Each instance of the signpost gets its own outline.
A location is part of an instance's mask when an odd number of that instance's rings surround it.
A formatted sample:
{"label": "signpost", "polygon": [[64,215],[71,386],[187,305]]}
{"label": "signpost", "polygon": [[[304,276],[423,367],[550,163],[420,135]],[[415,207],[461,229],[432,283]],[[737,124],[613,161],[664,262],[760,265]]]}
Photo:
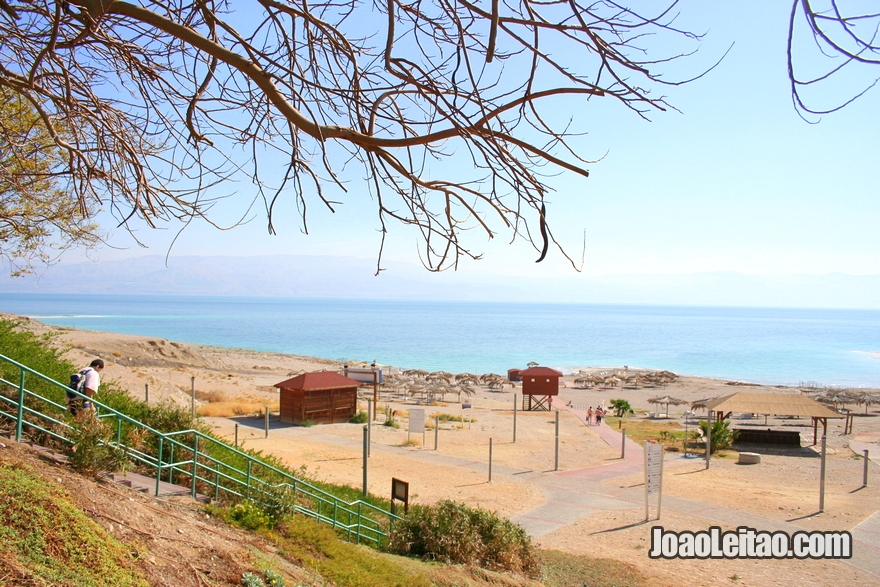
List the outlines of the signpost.
{"label": "signpost", "polygon": [[395,500],[403,502],[404,508],[404,515],[408,514],[408,505],[409,483],[392,477],[391,514],[396,514],[396,505]]}
{"label": "signpost", "polygon": [[409,434],[414,433],[421,433],[423,436],[423,440],[422,444],[424,445],[425,441],[425,410],[422,408],[409,409],[409,416],[408,439],[409,441]]}
{"label": "signpost", "polygon": [[657,502],[657,519],[660,519],[662,495],[662,482],[663,466],[664,446],[660,444],[645,441],[645,508],[646,514],[645,521],[650,520],[649,509],[649,496],[655,493],[658,495]]}

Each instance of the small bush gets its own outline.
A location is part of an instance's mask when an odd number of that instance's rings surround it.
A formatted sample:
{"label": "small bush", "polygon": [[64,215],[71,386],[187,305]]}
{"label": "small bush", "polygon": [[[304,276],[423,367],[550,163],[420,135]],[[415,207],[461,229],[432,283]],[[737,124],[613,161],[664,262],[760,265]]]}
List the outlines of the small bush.
{"label": "small bush", "polygon": [[241,580],[241,585],[244,587],[266,587],[265,583],[261,577],[254,573],[247,572],[242,575]]}
{"label": "small bush", "polygon": [[479,508],[475,509],[453,501],[445,500],[431,506],[414,506],[403,521],[396,523],[389,539],[388,551],[398,554],[420,557],[429,560],[437,560],[453,564],[466,564],[494,570],[513,572],[533,577],[537,574],[539,567],[532,541],[522,527],[491,512]]}
{"label": "small bush", "polygon": [[349,421],[350,423],[361,424],[367,423],[369,417],[367,413],[363,411],[359,411],[352,415]]}
{"label": "small bush", "polygon": [[226,515],[227,520],[233,524],[245,529],[254,531],[263,528],[268,528],[273,526],[270,516],[252,501],[246,500],[230,507]]}
{"label": "small bush", "polygon": [[283,576],[276,572],[270,569],[264,569],[264,576],[265,582],[268,587],[285,587],[286,581]]}
{"label": "small bush", "polygon": [[[710,440],[711,444],[710,451],[712,454],[718,450],[729,448],[736,440],[739,434],[739,430],[732,430],[729,428],[730,420],[716,421],[711,422],[711,436]],[[702,431],[704,439],[707,432],[707,421],[700,421],[699,426]]]}
{"label": "small bush", "polygon": [[67,454],[71,467],[80,473],[93,476],[103,472],[115,472],[125,469],[127,459],[123,449],[115,445],[115,429],[97,418],[94,411],[89,408],[78,413],[72,424],[73,428],[69,435],[72,442],[68,447]]}

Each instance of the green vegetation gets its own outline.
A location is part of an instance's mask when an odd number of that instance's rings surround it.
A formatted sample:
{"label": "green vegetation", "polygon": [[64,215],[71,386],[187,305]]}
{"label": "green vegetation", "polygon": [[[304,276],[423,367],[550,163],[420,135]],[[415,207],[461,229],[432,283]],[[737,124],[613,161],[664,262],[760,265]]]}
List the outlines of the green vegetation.
{"label": "green vegetation", "polygon": [[664,438],[670,438],[670,436],[685,431],[678,422],[672,421],[666,421],[650,420],[635,418],[618,418],[613,416],[606,418],[607,424],[615,429],[626,429],[627,437],[637,442],[643,442],[647,441],[658,442],[663,442]]}
{"label": "green vegetation", "polygon": [[273,533],[273,538],[287,558],[298,561],[301,566],[314,570],[330,582],[341,587],[431,587],[432,583],[425,570],[409,565],[407,561],[379,553],[374,550],[340,540],[331,527],[316,522],[303,516],[293,516],[280,523]]}
{"label": "green vegetation", "polygon": [[[115,430],[105,422],[96,418],[94,410],[82,410],[72,422],[73,429],[69,434],[72,444],[67,446],[67,455],[72,468],[81,473],[94,476],[102,472],[114,472],[124,470],[127,465],[126,451],[112,443],[115,439]],[[131,430],[130,436],[134,436],[135,431]]]}
{"label": "green vegetation", "polygon": [[[730,430],[730,420],[716,421],[712,422],[710,442],[711,443],[710,450],[712,454],[719,450],[730,448],[740,433],[736,430]],[[707,421],[700,420],[699,425],[705,438],[707,430]]]}
{"label": "green vegetation", "polygon": [[619,418],[634,413],[634,411],[628,401],[624,399],[612,399],[610,402],[610,408],[615,411],[615,416]]}
{"label": "green vegetation", "polygon": [[[206,436],[217,439],[219,443],[202,443],[199,450],[206,457],[220,460],[240,470],[247,469],[246,459],[213,434],[212,429],[192,417],[190,410],[180,408],[168,402],[150,405],[132,397],[112,381],[103,381],[96,400],[154,429],[165,433],[186,430],[196,430]],[[69,376],[80,368],[61,357],[61,351],[50,346],[54,340],[52,336],[39,336],[19,328],[20,321],[0,319],[0,347],[4,355],[63,384],[69,380]],[[242,451],[275,468],[297,477],[339,498],[350,502],[362,500],[385,510],[390,509],[390,500],[372,495],[363,496],[360,490],[308,478],[305,469],[294,471],[275,456],[251,449]],[[28,374],[25,384],[28,389],[61,405],[65,405],[65,389]],[[108,433],[103,426],[81,431],[81,425],[65,412],[62,417],[74,430],[73,434],[97,441]],[[139,449],[154,456],[158,454],[158,436],[146,434],[136,439]],[[281,476],[256,464],[252,469],[252,475],[276,483],[282,481]],[[0,372],[7,381],[18,381],[19,369],[0,360]],[[28,433],[40,444],[66,450],[71,449],[46,435]],[[130,439],[139,434],[138,428],[124,422],[119,432],[123,438]],[[51,413],[51,407],[40,401],[29,398],[26,403],[34,410]],[[259,493],[271,503],[263,504],[268,509],[272,509],[272,490],[268,489]],[[16,389],[4,388],[0,392],[10,398],[17,398]],[[190,483],[186,475],[175,476],[174,481],[184,485]],[[192,435],[181,435],[176,438],[183,443],[192,443]],[[213,488],[200,484],[197,490],[211,493]],[[180,450],[183,454],[175,453],[175,460],[184,460],[186,451]],[[111,465],[106,462],[94,465],[97,470]],[[87,467],[88,459],[84,458],[82,466]],[[9,404],[2,404],[0,408],[7,409]],[[111,421],[111,428],[115,428],[115,421]],[[152,469],[143,473],[152,474]]]}
{"label": "green vegetation", "polygon": [[[387,550],[421,558],[429,562],[388,554],[341,540],[333,527],[293,513],[297,503],[285,485],[267,485],[255,494],[253,500],[230,501],[226,506],[208,506],[209,513],[235,526],[258,533],[276,544],[278,553],[297,565],[315,573],[337,587],[510,587],[537,584],[525,577],[540,578],[547,587],[579,587],[585,581],[592,585],[638,585],[639,578],[626,564],[537,551],[521,527],[492,513],[449,501],[432,506],[414,506],[405,520],[394,525]],[[0,538],[5,546],[0,556],[0,578],[18,573],[34,578],[33,585],[143,586],[147,584],[135,569],[130,548],[116,541],[74,507],[64,491],[46,483],[20,465],[0,465]],[[155,438],[127,425],[118,430],[114,420],[97,420],[92,412],[83,412],[77,420],[65,414],[76,449],[69,452],[72,467],[87,473],[125,467],[125,454],[109,448],[117,433],[127,435],[129,444],[147,452],[155,449]],[[16,329],[16,323],[0,320],[0,343],[5,354],[62,382],[77,368],[60,358],[59,353],[48,346],[52,339]],[[167,431],[204,427],[186,411],[170,405],[148,406],[136,400],[110,382],[102,386],[98,399],[156,429]],[[273,457],[251,449],[250,454],[349,502],[363,498],[359,489],[310,480],[305,467],[293,472]],[[270,563],[242,576],[242,585],[284,587],[285,579]],[[27,386],[63,403],[64,389],[29,377]],[[244,458],[233,454],[231,448],[219,445],[199,447],[236,465]],[[387,501],[370,495],[369,501],[387,509]],[[4,372],[4,378],[15,382],[18,373]],[[175,481],[187,483],[185,473]],[[8,396],[16,390],[0,390]],[[455,415],[444,421],[460,421]]]}
{"label": "green vegetation", "polygon": [[351,416],[349,422],[351,423],[360,424],[364,424],[368,422],[369,416],[367,412],[360,410]]}
{"label": "green vegetation", "polygon": [[538,564],[531,540],[522,527],[489,511],[478,508],[473,508],[453,501],[445,500],[431,506],[414,506],[404,520],[396,524],[390,536],[388,550],[394,553],[450,563],[472,565],[493,570],[501,570],[535,577],[538,571]]}
{"label": "green vegetation", "polygon": [[5,463],[0,466],[0,539],[3,545],[3,553],[0,557],[0,577],[21,576],[29,577],[28,585],[63,585],[71,587],[105,587],[147,586],[146,581],[134,570],[129,547],[117,541],[78,509],[63,490],[44,481],[25,465]]}

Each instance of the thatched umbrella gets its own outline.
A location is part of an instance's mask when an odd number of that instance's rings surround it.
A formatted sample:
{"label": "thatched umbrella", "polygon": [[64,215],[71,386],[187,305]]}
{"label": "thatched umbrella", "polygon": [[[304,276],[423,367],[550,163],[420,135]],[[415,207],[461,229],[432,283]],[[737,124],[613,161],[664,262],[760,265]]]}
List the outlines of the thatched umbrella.
{"label": "thatched umbrella", "polygon": [[665,413],[669,414],[668,413],[668,406],[672,405],[676,406],[688,403],[687,401],[667,395],[665,396],[660,396],[647,399],[648,403],[657,404],[665,404]]}
{"label": "thatched umbrella", "polygon": [[880,403],[880,396],[874,393],[868,392],[861,392],[854,396],[858,404],[865,404],[865,413],[868,414],[868,407],[873,404],[877,404]]}
{"label": "thatched umbrella", "polygon": [[690,410],[706,409],[708,403],[717,397],[712,397],[710,398],[706,398],[693,401],[690,405]]}

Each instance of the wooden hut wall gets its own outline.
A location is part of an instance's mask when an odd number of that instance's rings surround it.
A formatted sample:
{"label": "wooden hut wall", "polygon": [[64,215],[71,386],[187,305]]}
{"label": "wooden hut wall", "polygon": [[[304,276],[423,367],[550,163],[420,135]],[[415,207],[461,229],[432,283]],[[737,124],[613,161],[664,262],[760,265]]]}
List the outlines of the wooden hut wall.
{"label": "wooden hut wall", "polygon": [[548,376],[529,376],[527,375],[522,377],[522,393],[528,395],[536,395],[553,396],[558,395],[558,377]]}
{"label": "wooden hut wall", "polygon": [[357,397],[356,388],[343,388],[345,389],[301,391],[282,390],[281,411],[281,420],[298,424],[306,420],[319,424],[347,422],[356,411],[357,403]]}

